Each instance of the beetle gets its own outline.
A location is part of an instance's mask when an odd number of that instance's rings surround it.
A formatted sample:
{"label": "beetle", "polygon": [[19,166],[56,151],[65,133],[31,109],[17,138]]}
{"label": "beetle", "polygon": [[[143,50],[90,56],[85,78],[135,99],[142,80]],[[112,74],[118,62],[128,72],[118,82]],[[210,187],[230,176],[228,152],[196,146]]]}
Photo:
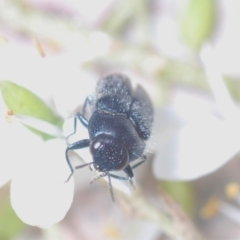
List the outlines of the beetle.
{"label": "beetle", "polygon": [[[95,96],[89,95],[84,102],[82,113],[77,112],[74,116],[74,132],[67,137],[69,137],[76,133],[78,119],[82,125],[88,129],[89,139],[84,139],[68,145],[66,149],[66,159],[71,171],[68,181],[73,174],[74,170],[70,162],[68,154],[69,150],[75,150],[90,147],[90,151],[93,158],[92,162],[75,167],[75,169],[81,168],[88,165],[101,173],[93,179],[92,182],[102,177],[108,176],[110,193],[113,201],[114,199],[111,181],[111,177],[121,180],[129,180],[132,184],[133,173],[133,169],[137,167],[147,159],[144,153],[146,142],[150,136],[153,123],[153,117],[154,113],[151,101],[145,90],[139,84],[133,91],[129,78],[122,74],[111,74],[99,80],[96,87]],[[115,171],[120,171],[123,170],[126,176],[119,176],[110,172]],[[85,115],[87,107],[91,108],[91,115],[88,120]],[[140,161],[131,166],[130,164],[139,158]]]}

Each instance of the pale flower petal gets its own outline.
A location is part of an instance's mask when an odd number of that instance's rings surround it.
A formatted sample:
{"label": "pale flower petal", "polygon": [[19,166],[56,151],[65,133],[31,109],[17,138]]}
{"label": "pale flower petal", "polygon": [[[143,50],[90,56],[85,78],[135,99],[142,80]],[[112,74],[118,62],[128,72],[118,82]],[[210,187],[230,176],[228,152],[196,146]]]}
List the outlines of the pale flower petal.
{"label": "pale flower petal", "polygon": [[23,45],[12,42],[0,48],[0,64],[1,66],[0,79],[12,81],[30,90],[39,96],[44,100],[50,103],[54,100],[54,106],[59,114],[66,117],[78,107],[83,105],[85,98],[94,91],[97,78],[95,75],[83,70],[79,67],[79,59],[76,59],[77,55],[75,51],[74,55],[67,52],[60,53],[58,56],[50,56],[43,58],[39,55],[34,47],[30,48]]}
{"label": "pale flower petal", "polygon": [[153,171],[155,176],[160,179],[179,180],[191,180],[212,172],[220,167],[224,164],[235,154],[240,150],[240,132],[234,124],[230,122],[220,120],[216,118],[208,119],[209,120],[203,119],[189,123],[184,123],[178,120],[176,114],[168,114],[167,118],[165,112],[165,124],[159,120],[159,124],[163,131],[159,130],[157,141],[159,141],[156,157],[153,166]]}
{"label": "pale flower petal", "polygon": [[70,179],[67,183],[66,181],[70,173],[69,167],[66,162],[64,153],[66,147],[64,141],[60,140],[52,140],[44,143],[44,144],[36,146],[32,146],[31,151],[26,156],[22,164],[14,175],[11,185],[11,201],[13,208],[19,217],[27,224],[42,227],[47,227],[60,221],[64,218],[72,203],[74,188],[73,179]]}
{"label": "pale flower petal", "polygon": [[13,116],[9,116],[9,118],[7,121],[7,109],[3,100],[0,96],[0,129],[1,133],[0,138],[1,149],[0,154],[0,187],[9,180],[10,180],[13,174],[13,170],[16,169],[20,159],[24,158],[25,154],[30,148],[32,143],[35,142],[37,145],[43,141],[39,137],[34,134],[29,130]]}

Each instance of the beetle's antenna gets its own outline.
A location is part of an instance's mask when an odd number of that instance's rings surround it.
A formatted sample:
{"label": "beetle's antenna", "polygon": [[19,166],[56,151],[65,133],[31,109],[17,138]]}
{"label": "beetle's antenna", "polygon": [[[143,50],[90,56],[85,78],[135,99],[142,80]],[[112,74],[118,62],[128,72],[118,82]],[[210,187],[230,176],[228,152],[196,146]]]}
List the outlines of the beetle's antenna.
{"label": "beetle's antenna", "polygon": [[83,167],[93,164],[93,162],[88,163],[84,164],[83,164],[75,167],[75,169],[83,168]]}
{"label": "beetle's antenna", "polygon": [[111,182],[111,178],[108,172],[106,172],[107,176],[108,176],[109,184],[109,189],[111,197],[113,202],[115,202],[113,191],[112,185]]}

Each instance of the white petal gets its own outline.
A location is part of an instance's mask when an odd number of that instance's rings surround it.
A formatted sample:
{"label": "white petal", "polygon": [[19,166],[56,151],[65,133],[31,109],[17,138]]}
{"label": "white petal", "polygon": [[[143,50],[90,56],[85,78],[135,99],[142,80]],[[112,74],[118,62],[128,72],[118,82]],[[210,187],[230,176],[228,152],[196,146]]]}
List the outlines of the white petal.
{"label": "white petal", "polygon": [[215,118],[196,121],[188,124],[187,123],[177,125],[177,121],[175,118],[175,128],[172,128],[171,121],[174,122],[173,117],[172,120],[165,120],[165,132],[159,132],[158,137],[155,141],[159,142],[155,162],[154,160],[153,169],[154,175],[158,178],[162,179],[181,180],[189,180],[197,178],[214,171],[225,163],[235,154],[240,150],[240,133],[235,125],[230,122],[222,121]]}
{"label": "white petal", "polygon": [[53,94],[55,105],[57,109],[58,113],[59,113],[63,116],[69,116],[69,113],[74,111],[78,108],[84,104],[84,102],[88,95],[92,94],[95,90],[96,82],[98,80],[97,76],[81,71],[77,65],[70,66],[65,60],[62,64],[61,61],[56,67],[63,69],[59,73],[57,77],[58,81],[58,85],[53,88],[52,94]]}
{"label": "white petal", "polygon": [[6,114],[7,112],[6,107],[1,97],[0,98],[0,142],[1,146],[0,157],[0,187],[6,182],[12,178],[13,170],[17,168],[17,164],[23,159],[26,152],[31,148],[31,144],[35,142],[36,144],[41,143],[41,139],[30,131],[24,126],[16,119],[14,117],[8,122],[6,118]]}
{"label": "white petal", "polygon": [[22,115],[17,115],[18,120],[24,124],[28,126],[36,129],[43,132],[56,137],[60,138],[62,137],[62,133],[60,129],[54,125],[50,123],[43,120],[28,116]]}
{"label": "white petal", "polygon": [[[76,109],[80,105],[82,105],[87,95],[91,94],[94,91],[97,78],[95,75],[82,71],[79,67],[79,59],[75,59],[82,54],[77,54],[75,47],[71,53],[64,52],[55,56],[49,56],[45,58],[40,57],[35,48],[27,47],[23,45],[10,42],[0,49],[0,64],[1,66],[0,79],[10,80],[27,88],[39,96],[46,101],[51,103],[53,99],[58,112],[64,116],[68,116],[70,112]],[[78,45],[79,47],[79,40],[75,39]],[[81,48],[85,48],[84,44]],[[56,79],[58,80],[56,85]]]}
{"label": "white petal", "polygon": [[43,227],[47,227],[62,220],[70,207],[72,202],[74,189],[73,180],[71,179],[66,184],[66,181],[70,173],[70,171],[65,159],[65,143],[60,140],[51,140],[41,145],[32,147],[32,151],[27,155],[22,167],[19,167],[18,171],[13,177],[11,185],[11,202],[14,209],[18,216],[27,224]]}
{"label": "white petal", "polygon": [[223,78],[222,78],[218,61],[218,58],[215,56],[211,46],[212,45],[206,44],[203,48],[200,55],[205,68],[205,71],[208,78],[207,78],[211,87],[217,104],[219,109],[226,120],[229,120],[239,122],[240,118],[240,112],[233,100],[227,88]]}

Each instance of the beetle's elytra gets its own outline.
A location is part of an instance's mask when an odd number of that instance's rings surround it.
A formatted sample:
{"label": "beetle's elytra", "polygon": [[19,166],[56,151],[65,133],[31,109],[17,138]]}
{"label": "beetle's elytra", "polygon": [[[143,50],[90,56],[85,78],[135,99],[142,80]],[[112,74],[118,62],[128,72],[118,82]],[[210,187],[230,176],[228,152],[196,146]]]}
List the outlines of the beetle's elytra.
{"label": "beetle's elytra", "polygon": [[[132,170],[145,161],[144,151],[146,145],[145,141],[150,138],[153,121],[153,107],[149,97],[144,89],[138,85],[133,91],[130,81],[125,75],[119,74],[111,74],[99,80],[96,89],[95,95],[87,97],[84,104],[82,113],[76,113],[74,119],[74,132],[70,136],[76,133],[77,119],[88,129],[89,135],[89,139],[80,140],[69,145],[66,150],[66,159],[71,171],[70,179],[73,173],[73,169],[68,156],[68,151],[89,147],[93,158],[92,162],[78,166],[74,169],[90,165],[101,174],[94,179],[95,180],[101,177],[108,176],[111,195],[114,201],[111,183],[111,177],[123,180],[127,180],[131,181],[134,175]],[[119,176],[111,173],[111,171],[121,171],[125,171],[126,177]],[[86,118],[85,113],[88,106],[91,108],[91,115],[89,119]],[[129,165],[137,159],[141,159],[137,164]]]}

